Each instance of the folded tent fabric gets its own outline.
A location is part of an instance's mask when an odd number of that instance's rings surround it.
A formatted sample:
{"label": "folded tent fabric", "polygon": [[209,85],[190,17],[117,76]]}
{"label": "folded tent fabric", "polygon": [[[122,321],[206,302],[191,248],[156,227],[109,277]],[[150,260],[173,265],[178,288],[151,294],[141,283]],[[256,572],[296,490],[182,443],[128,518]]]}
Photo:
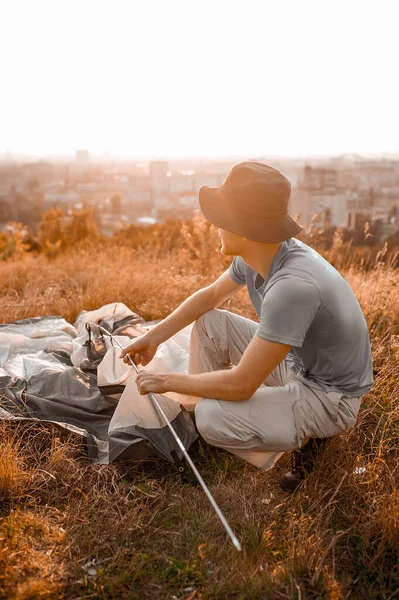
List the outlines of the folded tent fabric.
{"label": "folded tent fabric", "polygon": [[[163,456],[169,460],[173,460],[173,450],[181,460],[182,455],[165,423],[163,418],[154,407],[147,397],[139,394],[134,376],[126,379],[126,386],[116,408],[109,427],[110,447],[110,454],[113,460],[122,449],[123,444],[122,440],[125,434],[136,435],[145,439]],[[159,346],[155,358],[143,369],[161,372],[188,372],[188,350],[192,324],[183,330]],[[186,448],[188,448],[197,437],[196,431],[190,416],[180,408],[175,394],[162,394],[157,396],[160,405]],[[123,381],[127,373],[133,374],[131,367],[125,365],[125,374],[119,364],[113,372],[111,366],[118,364],[116,358],[120,353],[120,348],[110,347],[99,368],[103,378],[106,364],[107,366],[108,384],[117,381],[113,378],[119,376],[118,381]]]}
{"label": "folded tent fabric", "polygon": [[[85,325],[89,322],[97,322],[112,333],[119,333],[127,346],[131,338],[122,334],[133,330],[138,323],[145,324],[142,318],[120,302],[102,307],[96,311],[82,311],[73,325],[58,317],[38,317],[0,326],[0,406],[3,410],[0,418],[6,419],[10,413],[15,418],[51,421],[73,429],[86,437],[89,455],[94,462],[106,463],[118,459],[139,459],[154,451],[171,461],[182,458],[181,453],[167,428],[156,413],[148,398],[139,394],[133,378],[129,380],[132,370],[128,368],[120,385],[123,392],[120,398],[103,391],[120,376],[122,361],[116,359],[115,350],[109,340]],[[172,423],[187,449],[197,437],[191,418],[182,410],[177,402],[167,395],[158,396],[166,413],[171,416]],[[168,366],[178,369],[187,368],[188,348],[186,335],[184,352],[178,341],[169,340],[159,348],[159,352],[149,368],[165,366],[164,357],[168,356]],[[115,370],[110,369],[109,356],[113,365]],[[41,342],[35,346],[33,340]]]}

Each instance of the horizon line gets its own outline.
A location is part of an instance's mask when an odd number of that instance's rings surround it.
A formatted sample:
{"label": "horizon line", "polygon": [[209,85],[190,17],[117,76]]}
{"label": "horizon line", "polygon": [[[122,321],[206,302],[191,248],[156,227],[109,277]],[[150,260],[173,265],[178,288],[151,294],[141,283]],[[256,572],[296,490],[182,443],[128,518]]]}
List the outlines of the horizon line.
{"label": "horizon line", "polygon": [[[92,154],[89,149],[89,160],[86,165],[97,162],[133,161],[172,161],[213,160],[217,161],[243,159],[292,160],[321,159],[335,159],[351,157],[360,159],[374,157],[399,159],[399,150],[396,152],[368,152],[360,154],[359,152],[323,153],[289,154],[280,154],[244,153],[204,155],[138,155],[118,154],[112,155],[109,153],[105,154]],[[28,160],[33,160],[37,162],[52,160],[75,162],[75,153],[34,154],[21,152],[6,152],[0,154],[0,163],[7,163]]]}

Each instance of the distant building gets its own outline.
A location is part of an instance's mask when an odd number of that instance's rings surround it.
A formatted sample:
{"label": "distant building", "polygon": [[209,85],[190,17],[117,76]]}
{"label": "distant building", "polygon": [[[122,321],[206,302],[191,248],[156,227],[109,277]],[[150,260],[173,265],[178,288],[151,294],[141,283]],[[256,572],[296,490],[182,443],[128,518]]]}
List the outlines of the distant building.
{"label": "distant building", "polygon": [[[197,173],[193,170],[176,172],[170,172],[168,163],[164,161],[152,161],[150,164],[150,176],[149,180],[152,191],[153,203],[153,207],[156,212],[159,208],[164,211],[176,204],[182,206],[198,206],[198,192],[202,186],[207,186],[216,187],[222,184],[226,175],[225,173],[209,173],[203,172]],[[183,196],[187,199],[182,201]]]}
{"label": "distant building", "polygon": [[128,201],[133,204],[137,205],[144,204],[148,206],[152,205],[152,195],[153,197],[151,182],[148,178],[143,176],[141,177],[134,177],[131,181],[128,190]]}
{"label": "distant building", "polygon": [[378,161],[364,161],[358,171],[358,178],[359,184],[366,186],[379,187],[394,187],[399,185],[399,161],[385,159]]}
{"label": "distant building", "polygon": [[220,186],[223,182],[227,174],[221,173],[214,174],[210,173],[196,173],[193,177],[193,187],[194,191],[198,193],[201,187],[203,186],[216,187]]}
{"label": "distant building", "polygon": [[[397,221],[396,216],[399,211],[399,188],[396,174],[392,172],[392,165],[373,164],[368,172],[362,164],[352,168],[353,172],[327,167],[315,167],[307,166],[300,172],[297,187],[293,188],[290,203],[290,211],[306,229],[319,229],[327,225],[342,227],[359,232],[364,230],[366,223],[377,226],[375,235],[381,242],[397,231]],[[379,185],[379,175],[386,186]]]}
{"label": "distant building", "polygon": [[150,176],[153,198],[153,206],[156,210],[156,208],[163,204],[163,198],[164,194],[168,193],[169,189],[168,170],[168,163],[165,161],[150,161]]}
{"label": "distant building", "polygon": [[161,201],[154,211],[154,216],[161,222],[167,219],[191,219],[195,216],[195,211],[199,209],[198,194],[191,190],[188,190],[176,193],[167,193],[161,196]]}
{"label": "distant building", "polygon": [[134,221],[141,216],[151,214],[153,210],[153,192],[150,178],[145,175],[140,176],[135,176],[131,178],[124,191],[121,195],[123,200],[124,211],[130,220]]}
{"label": "distant building", "polygon": [[168,179],[169,186],[168,187],[168,191],[171,193],[178,193],[189,190],[194,192],[194,179],[193,174],[172,174]]}
{"label": "distant building", "polygon": [[67,192],[55,192],[57,191],[44,192],[43,199],[45,203],[57,203],[74,204],[80,201],[80,195],[75,191],[71,190]]}
{"label": "distant building", "polygon": [[168,195],[169,200],[174,206],[179,205],[177,206],[193,209],[199,208],[198,193],[192,190],[187,190]]}
{"label": "distant building", "polygon": [[399,232],[399,220],[397,216],[399,211],[399,204],[390,203],[391,198],[397,199],[398,197],[393,190],[388,194],[380,190],[374,191],[372,188],[358,190],[348,202],[347,221],[347,227],[352,230],[360,231],[364,229],[366,223],[373,224],[378,224],[378,235],[379,241],[384,241],[390,236]]}
{"label": "distant building", "polygon": [[369,190],[361,190],[352,194],[348,202],[346,225],[348,229],[355,230],[359,230],[363,229],[366,222],[372,223],[374,208],[373,206],[374,202],[373,196]]}
{"label": "distant building", "polygon": [[305,227],[309,227],[314,219],[315,215],[319,215],[321,228],[324,224],[324,220],[328,220],[331,225],[342,226],[346,226],[348,194],[347,191],[340,189],[337,182],[337,171],[331,168],[306,166],[299,176],[297,187],[292,189],[290,204],[290,213],[297,216],[300,223]]}
{"label": "distant building", "polygon": [[89,151],[84,149],[81,149],[76,151],[75,158],[75,162],[80,165],[85,165],[89,164],[90,160],[90,156]]}

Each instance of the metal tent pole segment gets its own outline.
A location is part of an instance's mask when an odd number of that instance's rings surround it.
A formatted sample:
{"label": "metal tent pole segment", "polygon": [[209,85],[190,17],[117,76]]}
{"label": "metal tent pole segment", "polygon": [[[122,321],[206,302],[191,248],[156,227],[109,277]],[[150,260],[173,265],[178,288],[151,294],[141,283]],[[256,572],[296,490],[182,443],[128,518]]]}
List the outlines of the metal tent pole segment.
{"label": "metal tent pole segment", "polygon": [[[158,401],[155,395],[150,391],[147,395],[151,401],[156,407],[164,419],[167,425],[183,454],[214,509],[230,538],[233,544],[238,551],[241,551],[241,545],[238,539],[232,530],[225,517],[215,500],[185,448],[182,442],[172,426],[169,420]],[[104,328],[94,323],[88,323],[86,325],[95,326],[112,338],[118,346],[123,350],[123,346],[115,339],[113,335]],[[140,372],[137,366],[129,355],[128,355],[131,365],[135,368],[136,374]]]}

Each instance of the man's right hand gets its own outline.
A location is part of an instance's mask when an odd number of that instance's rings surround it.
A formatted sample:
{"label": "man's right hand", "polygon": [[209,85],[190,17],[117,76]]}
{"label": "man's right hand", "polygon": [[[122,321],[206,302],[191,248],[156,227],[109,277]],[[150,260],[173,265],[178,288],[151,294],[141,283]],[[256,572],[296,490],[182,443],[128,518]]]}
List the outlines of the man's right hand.
{"label": "man's right hand", "polygon": [[136,338],[130,345],[123,349],[120,356],[126,364],[131,364],[128,356],[129,354],[136,365],[140,364],[144,366],[148,364],[153,359],[159,344],[151,340],[151,339],[147,333]]}

